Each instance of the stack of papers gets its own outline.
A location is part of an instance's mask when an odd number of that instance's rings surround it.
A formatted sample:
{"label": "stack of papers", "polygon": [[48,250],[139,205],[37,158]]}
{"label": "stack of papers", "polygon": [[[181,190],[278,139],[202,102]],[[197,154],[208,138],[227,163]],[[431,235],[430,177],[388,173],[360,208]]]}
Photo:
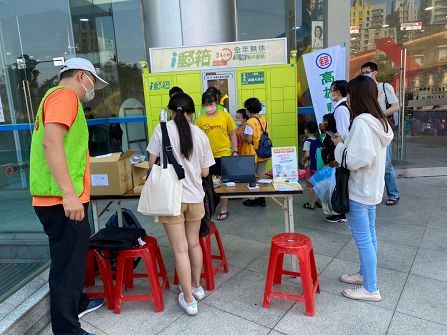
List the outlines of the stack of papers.
{"label": "stack of papers", "polygon": [[273,185],[276,191],[296,191],[300,190],[300,186],[301,187],[297,180],[296,181],[284,182],[274,182]]}

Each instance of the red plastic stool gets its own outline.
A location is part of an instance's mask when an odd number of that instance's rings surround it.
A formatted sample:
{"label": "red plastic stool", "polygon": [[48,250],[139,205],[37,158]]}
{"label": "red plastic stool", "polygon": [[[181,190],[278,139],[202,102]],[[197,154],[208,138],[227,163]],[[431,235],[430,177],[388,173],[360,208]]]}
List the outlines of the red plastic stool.
{"label": "red plastic stool", "polygon": [[[271,297],[293,300],[294,301],[304,301],[305,305],[305,314],[308,316],[315,316],[315,304],[314,302],[315,292],[320,293],[320,288],[311,239],[305,235],[294,233],[284,233],[276,235],[272,238],[272,243],[266,281],[264,295],[264,299],[263,308],[269,308]],[[281,284],[282,275],[287,275],[301,277],[303,292],[302,296],[275,291],[273,291],[273,285]],[[300,272],[287,271],[283,269],[283,260],[285,254],[297,256],[299,265]]]}
{"label": "red plastic stool", "polygon": [[[223,268],[226,273],[230,272],[220,235],[214,222],[210,222],[210,233],[206,236],[200,238],[200,244],[202,249],[203,257],[203,271],[200,278],[204,278],[206,283],[205,287],[207,291],[211,291],[215,289],[215,275]],[[219,255],[212,255],[211,240],[211,235],[215,236],[219,251]],[[175,270],[174,279],[174,284],[178,286],[178,278],[177,273]],[[220,263],[213,269],[213,259],[220,260]]]}
{"label": "red plastic stool", "polygon": [[[93,249],[89,249],[87,257],[85,276],[84,283],[84,287],[87,288],[95,285],[95,278],[100,275],[100,271],[95,270],[95,266],[97,263]],[[132,276],[133,268],[133,262],[129,261],[125,263],[126,268],[124,280],[124,285],[126,289],[133,288],[133,280]],[[115,278],[116,274],[116,271],[111,270],[112,276],[111,278]],[[110,256],[107,252],[106,258]],[[101,254],[105,255],[103,250]],[[110,261],[109,264],[110,267]]]}
{"label": "red plastic stool", "polygon": [[84,281],[84,287],[90,287],[95,285],[95,277],[99,275],[99,271],[95,271],[95,254],[93,249],[89,249],[88,252],[86,262],[86,267]]}
{"label": "red plastic stool", "polygon": [[[166,269],[162,258],[161,251],[157,242],[156,238],[151,236],[147,236],[143,239],[146,243],[145,247],[148,247],[150,251],[155,253],[155,256],[157,272],[158,277],[163,279],[162,287],[163,286],[168,289],[170,286],[168,277]],[[133,267],[134,264],[132,259],[127,258],[125,262],[124,285],[125,289],[133,288],[133,278],[146,278],[148,274],[135,274]]]}
{"label": "red plastic stool", "polygon": [[99,252],[93,249],[89,249],[87,257],[87,266],[85,280],[85,287],[95,286],[95,280],[96,274],[94,268],[96,263],[99,269],[98,274],[100,275],[103,285],[103,291],[95,291],[85,292],[86,296],[90,298],[104,298],[107,303],[108,309],[114,309],[114,296],[113,277],[108,256],[108,252],[106,251]]}
{"label": "red plastic stool", "polygon": [[[146,236],[143,240],[147,243],[143,246],[120,251],[118,257],[118,262],[116,274],[116,281],[114,299],[114,312],[118,315],[121,311],[121,307],[122,301],[154,301],[154,312],[162,312],[164,309],[163,296],[162,292],[164,288],[170,288],[169,281],[158,244],[156,239],[150,236]],[[122,290],[123,284],[126,280],[126,277],[129,282],[127,287],[133,287],[133,278],[148,278],[151,289],[151,294],[129,295],[123,295]],[[139,274],[133,273],[133,269],[130,271],[130,265],[133,267],[133,260],[138,257],[142,258],[145,264],[147,273]],[[159,278],[163,278],[160,286]]]}

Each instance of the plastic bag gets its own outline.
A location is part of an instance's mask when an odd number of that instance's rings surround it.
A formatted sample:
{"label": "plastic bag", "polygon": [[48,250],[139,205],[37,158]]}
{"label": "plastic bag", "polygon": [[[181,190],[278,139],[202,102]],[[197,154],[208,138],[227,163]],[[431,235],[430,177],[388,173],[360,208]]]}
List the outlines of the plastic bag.
{"label": "plastic bag", "polygon": [[335,168],[331,167],[325,167],[316,173],[310,178],[310,182],[313,184],[313,188],[315,193],[318,198],[322,203],[324,213],[328,215],[334,215],[338,213],[333,212],[331,201],[332,194],[335,187],[336,182],[335,177]]}
{"label": "plastic bag", "polygon": [[298,172],[298,177],[299,179],[303,179],[304,178],[309,179],[311,174],[310,166],[308,166],[304,169],[299,169]]}
{"label": "plastic bag", "polygon": [[322,148],[320,147],[321,148],[317,148],[316,152],[317,170],[318,171],[324,168],[325,165],[323,161],[322,154]]}

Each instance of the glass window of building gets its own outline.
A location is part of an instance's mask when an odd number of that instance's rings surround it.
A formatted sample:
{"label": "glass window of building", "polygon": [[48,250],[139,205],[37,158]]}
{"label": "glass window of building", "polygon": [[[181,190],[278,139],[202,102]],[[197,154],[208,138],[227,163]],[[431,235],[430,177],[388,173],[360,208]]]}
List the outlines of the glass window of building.
{"label": "glass window of building", "polygon": [[303,0],[296,2],[296,24],[295,28],[296,32],[296,40],[298,55],[299,56],[312,50],[322,49],[324,46],[324,26],[325,9],[324,11],[325,4],[324,0]]}
{"label": "glass window of building", "polygon": [[[303,0],[301,1],[296,1],[295,14],[295,31],[296,43],[297,57],[300,57],[304,54],[326,47],[325,40],[326,29],[325,26],[325,8],[326,4],[324,0]],[[309,89],[300,93],[298,97],[298,105],[301,107],[308,107],[312,105]],[[313,110],[308,110],[312,113],[301,116],[301,124],[305,123],[305,120],[313,117]]]}
{"label": "glass window of building", "polygon": [[[137,63],[146,58],[140,0],[38,0],[1,0],[0,5],[0,150],[0,195],[2,218],[0,225],[0,261],[2,265],[2,275],[0,279],[0,302],[48,266],[49,254],[47,238],[32,208],[29,190],[29,159],[31,138],[34,121],[40,102],[46,91],[57,84],[62,60],[74,57],[83,57],[90,60],[110,84],[106,89],[97,92],[97,97],[92,103],[84,105],[89,124],[90,136],[89,148],[91,155],[120,151],[131,148],[144,153],[147,143],[147,139],[142,82]],[[17,216],[17,208],[22,209]]]}
{"label": "glass window of building", "polygon": [[237,40],[251,40],[271,38],[284,37],[286,36],[286,2],[288,1],[282,0],[273,2],[268,0],[237,0],[237,13],[238,17],[237,24]]}
{"label": "glass window of building", "polygon": [[[99,98],[85,105],[87,118],[91,120],[109,118],[143,117],[145,115],[143,91],[141,77],[137,68],[138,61],[145,59],[144,41],[142,23],[140,19],[134,20],[141,17],[141,3],[137,0],[118,1],[70,0],[70,4],[74,38],[77,56],[87,58],[93,62],[100,70],[102,77],[110,83],[105,89],[98,92]],[[89,147],[92,156],[113,152],[117,152],[133,148],[144,154],[146,143],[146,128],[144,123],[123,123],[118,120],[101,124],[100,122],[90,126],[90,140]]]}
{"label": "glass window of building", "polygon": [[[429,0],[403,0],[397,1],[351,0],[350,78],[359,73],[361,65],[369,60],[378,64],[379,70],[378,80],[391,83],[404,107],[403,119],[395,120],[396,124],[400,121],[398,136],[397,156],[402,159],[401,163],[402,167],[415,167],[446,166],[444,157],[440,153],[447,143],[447,65],[445,32],[447,23],[447,1]],[[353,31],[352,26],[360,28]]]}

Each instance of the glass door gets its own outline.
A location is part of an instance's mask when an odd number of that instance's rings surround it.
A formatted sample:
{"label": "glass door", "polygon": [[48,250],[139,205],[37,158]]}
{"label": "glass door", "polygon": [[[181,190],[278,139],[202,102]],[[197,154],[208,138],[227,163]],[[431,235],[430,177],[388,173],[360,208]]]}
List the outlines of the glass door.
{"label": "glass door", "polygon": [[[421,174],[428,175],[445,174],[447,170],[447,161],[444,153],[447,142],[447,47],[445,43],[445,26],[432,21],[430,25],[422,26],[420,30],[407,32],[408,41],[404,42],[401,55],[400,94],[401,108],[399,130],[398,152],[401,166],[407,170],[406,174],[415,175]],[[425,170],[412,170],[423,168]]]}
{"label": "glass door", "polygon": [[[38,6],[33,6],[34,2],[30,0],[5,0],[0,3],[2,15],[0,19],[0,63],[2,70],[2,87],[1,94],[4,117],[4,124],[11,124],[1,130],[2,143],[9,143],[8,147],[1,148],[9,153],[1,158],[0,165],[9,169],[7,175],[0,178],[0,185],[15,189],[27,189],[30,141],[35,117],[40,101],[46,90],[57,83],[59,69],[63,63],[63,59],[74,56],[73,38],[68,3],[64,1],[55,2],[48,0],[40,1]],[[51,25],[42,23],[51,21]]]}
{"label": "glass door", "polygon": [[2,218],[0,222],[0,239],[8,248],[0,246],[0,259],[10,275],[0,278],[0,301],[16,290],[47,266],[49,255],[47,239],[31,205],[31,197],[29,193],[29,159],[32,128],[40,101],[47,89],[56,84],[60,67],[63,60],[74,56],[73,38],[68,1],[39,0],[38,2],[31,0],[2,0],[0,4],[0,126],[0,198]]}

